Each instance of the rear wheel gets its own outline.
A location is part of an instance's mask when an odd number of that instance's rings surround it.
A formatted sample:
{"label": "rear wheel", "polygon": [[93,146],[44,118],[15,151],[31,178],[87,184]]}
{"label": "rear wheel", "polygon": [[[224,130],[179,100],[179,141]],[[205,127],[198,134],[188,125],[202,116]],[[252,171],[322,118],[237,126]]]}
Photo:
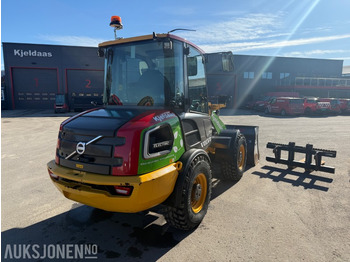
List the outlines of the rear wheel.
{"label": "rear wheel", "polygon": [[239,134],[236,138],[234,147],[233,152],[232,159],[231,157],[227,160],[221,162],[222,179],[226,180],[237,181],[241,179],[245,170],[247,157],[247,146],[245,137],[241,134]]}
{"label": "rear wheel", "polygon": [[210,200],[211,192],[212,179],[210,166],[207,160],[204,156],[198,156],[193,160],[189,169],[185,176],[184,182],[181,189],[182,190],[181,201],[179,205],[175,207],[170,206],[166,207],[165,218],[170,225],[176,228],[184,230],[189,230],[194,228],[200,224],[204,217],[207,211]]}
{"label": "rear wheel", "polygon": [[311,115],[311,109],[309,107],[305,109],[305,114],[307,115]]}

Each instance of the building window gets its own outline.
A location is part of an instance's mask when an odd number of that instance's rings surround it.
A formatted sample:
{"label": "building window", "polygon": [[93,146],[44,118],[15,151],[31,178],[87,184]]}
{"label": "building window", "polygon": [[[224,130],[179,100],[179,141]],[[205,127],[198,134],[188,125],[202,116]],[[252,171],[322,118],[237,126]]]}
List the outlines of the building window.
{"label": "building window", "polygon": [[262,75],[262,79],[272,79],[272,72],[263,72]]}
{"label": "building window", "polygon": [[280,73],[280,79],[282,79],[286,78],[290,76],[290,73]]}
{"label": "building window", "polygon": [[311,86],[317,86],[317,79],[313,79],[315,78],[311,79]]}
{"label": "building window", "polygon": [[340,86],[345,86],[346,84],[346,80],[340,80],[339,83]]}
{"label": "building window", "polygon": [[254,72],[244,72],[244,79],[254,79]]}
{"label": "building window", "polygon": [[222,67],[224,72],[229,72],[233,71],[233,59],[232,55],[228,55],[227,53],[227,55],[223,55],[222,58]]}

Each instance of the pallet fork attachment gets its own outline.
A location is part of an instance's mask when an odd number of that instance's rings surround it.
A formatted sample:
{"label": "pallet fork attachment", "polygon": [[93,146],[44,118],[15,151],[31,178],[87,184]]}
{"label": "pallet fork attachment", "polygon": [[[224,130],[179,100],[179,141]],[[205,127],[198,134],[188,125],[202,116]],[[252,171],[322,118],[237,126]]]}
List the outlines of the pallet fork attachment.
{"label": "pallet fork attachment", "polygon": [[[275,157],[266,157],[266,161],[287,165],[289,169],[294,169],[292,168],[299,167],[304,168],[306,172],[318,171],[330,173],[335,174],[335,168],[328,166],[324,166],[324,161],[322,161],[322,157],[329,157],[336,158],[336,151],[330,150],[313,148],[313,144],[308,144],[304,147],[295,145],[295,142],[289,142],[289,144],[280,144],[276,143],[268,142],[266,147],[273,150]],[[306,155],[304,161],[294,161],[295,153],[301,153]],[[288,151],[288,159],[281,158],[281,151]],[[312,159],[313,157],[316,163],[312,163]]]}

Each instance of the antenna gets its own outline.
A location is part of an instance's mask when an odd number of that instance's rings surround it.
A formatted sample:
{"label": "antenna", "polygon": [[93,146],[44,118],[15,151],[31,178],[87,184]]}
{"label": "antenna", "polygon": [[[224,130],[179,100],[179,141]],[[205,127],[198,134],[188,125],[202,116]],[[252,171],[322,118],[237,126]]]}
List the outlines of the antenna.
{"label": "antenna", "polygon": [[173,32],[176,31],[197,31],[192,29],[176,28],[178,29],[174,29],[168,32],[168,34]]}

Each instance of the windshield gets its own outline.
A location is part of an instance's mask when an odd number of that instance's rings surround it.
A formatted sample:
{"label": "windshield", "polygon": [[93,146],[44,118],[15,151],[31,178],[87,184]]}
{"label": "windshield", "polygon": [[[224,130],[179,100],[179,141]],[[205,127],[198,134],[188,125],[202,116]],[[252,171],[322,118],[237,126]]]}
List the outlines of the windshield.
{"label": "windshield", "polygon": [[340,101],[336,100],[331,100],[330,103],[332,106],[336,106],[340,104]]}
{"label": "windshield", "polygon": [[170,106],[179,108],[183,107],[184,94],[183,57],[183,47],[181,43],[175,40],[162,39],[157,41],[151,40],[134,43],[129,43],[112,46],[106,49],[106,55],[105,81],[104,102],[106,104],[148,106]]}
{"label": "windshield", "polygon": [[303,104],[303,100],[301,99],[291,99],[290,102],[292,104]]}
{"label": "windshield", "polygon": [[56,104],[57,105],[63,105],[65,102],[65,96],[63,95],[56,95],[56,102],[55,100]]}
{"label": "windshield", "polygon": [[307,103],[314,104],[318,103],[317,102],[317,100],[315,99],[309,99],[308,98]]}

